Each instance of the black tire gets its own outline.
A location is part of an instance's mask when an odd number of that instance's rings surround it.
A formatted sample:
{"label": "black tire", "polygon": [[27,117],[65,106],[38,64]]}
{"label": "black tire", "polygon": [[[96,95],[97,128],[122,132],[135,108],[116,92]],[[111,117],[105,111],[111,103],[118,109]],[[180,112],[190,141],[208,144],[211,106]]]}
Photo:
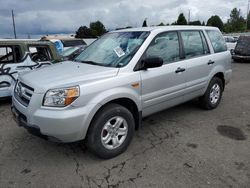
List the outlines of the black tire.
{"label": "black tire", "polygon": [[[133,116],[130,111],[126,108],[120,105],[110,103],[112,104],[108,104],[101,109],[95,116],[92,122],[88,131],[86,142],[87,147],[96,155],[101,158],[106,159],[112,158],[124,152],[127,148],[132,140],[135,129],[135,122]],[[111,119],[117,117],[117,116],[122,117],[125,121],[126,119],[127,131],[127,135],[126,137],[119,147],[112,149],[107,149],[102,142],[102,139],[103,129],[106,123]]]}
{"label": "black tire", "polygon": [[[221,79],[217,77],[213,77],[211,80],[205,93],[201,98],[200,96],[200,103],[202,108],[209,110],[215,109],[219,104],[221,100],[223,91],[223,83]],[[210,94],[212,89],[216,84],[218,85],[220,89],[219,96],[217,101],[213,103],[210,98]]]}

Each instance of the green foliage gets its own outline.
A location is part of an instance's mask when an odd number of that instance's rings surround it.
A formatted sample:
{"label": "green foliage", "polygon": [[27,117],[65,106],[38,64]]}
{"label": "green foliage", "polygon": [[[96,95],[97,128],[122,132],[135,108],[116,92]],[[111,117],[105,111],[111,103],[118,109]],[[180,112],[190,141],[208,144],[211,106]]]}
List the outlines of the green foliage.
{"label": "green foliage", "polygon": [[172,25],[177,25],[177,22],[176,21],[171,24]]}
{"label": "green foliage", "polygon": [[246,27],[246,23],[245,19],[241,16],[241,10],[236,8],[235,8],[231,11],[230,18],[225,25],[224,31],[228,33],[229,32],[241,32],[245,31]]}
{"label": "green foliage", "polygon": [[94,38],[97,37],[93,35],[91,29],[86,26],[80,26],[78,30],[76,32],[75,38]]}
{"label": "green foliage", "polygon": [[103,23],[98,20],[99,21],[93,22],[91,22],[90,25],[90,29],[92,33],[92,35],[97,37],[102,35],[107,32],[104,25],[103,24]]}
{"label": "green foliage", "polygon": [[78,30],[76,32],[75,38],[97,38],[97,37],[102,35],[107,32],[104,25],[99,21],[95,21],[97,22],[91,22],[90,24],[90,28],[89,28],[86,26],[80,26]]}
{"label": "green foliage", "polygon": [[165,26],[165,25],[162,21],[161,23],[156,26]]}
{"label": "green foliage", "polygon": [[142,27],[147,27],[147,23],[146,18],[143,22]]}
{"label": "green foliage", "polygon": [[248,13],[247,22],[247,30],[250,30],[250,12]]}
{"label": "green foliage", "polygon": [[208,20],[207,22],[207,26],[211,26],[219,28],[222,32],[223,28],[224,25],[221,19],[218,15],[213,15],[215,16],[211,16]]}
{"label": "green foliage", "polygon": [[178,17],[176,24],[179,25],[187,25],[187,21],[183,13],[181,13]]}

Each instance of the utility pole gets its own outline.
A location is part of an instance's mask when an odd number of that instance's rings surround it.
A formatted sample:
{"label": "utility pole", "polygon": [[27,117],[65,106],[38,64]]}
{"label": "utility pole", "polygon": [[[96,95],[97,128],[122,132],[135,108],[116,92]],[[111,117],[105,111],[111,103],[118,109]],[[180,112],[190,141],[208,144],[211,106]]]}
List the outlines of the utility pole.
{"label": "utility pole", "polygon": [[191,10],[189,8],[188,17],[188,24],[190,24],[190,12]]}
{"label": "utility pole", "polygon": [[15,21],[14,14],[14,10],[12,10],[12,14],[13,28],[15,40],[17,38],[16,34]]}

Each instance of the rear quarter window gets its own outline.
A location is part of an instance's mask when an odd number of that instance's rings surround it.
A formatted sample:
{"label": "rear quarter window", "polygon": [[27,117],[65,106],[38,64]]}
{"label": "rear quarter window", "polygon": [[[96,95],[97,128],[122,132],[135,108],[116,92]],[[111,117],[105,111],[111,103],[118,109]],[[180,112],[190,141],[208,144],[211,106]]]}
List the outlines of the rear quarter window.
{"label": "rear quarter window", "polygon": [[227,51],[227,48],[226,43],[223,36],[222,35],[219,31],[213,30],[208,30],[206,31],[209,38],[213,47],[215,53],[219,53],[222,52]]}

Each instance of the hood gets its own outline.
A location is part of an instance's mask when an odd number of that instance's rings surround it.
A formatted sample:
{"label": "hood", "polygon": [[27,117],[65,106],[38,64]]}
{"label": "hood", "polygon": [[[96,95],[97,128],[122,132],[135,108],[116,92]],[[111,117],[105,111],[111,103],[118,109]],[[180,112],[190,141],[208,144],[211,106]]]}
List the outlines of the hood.
{"label": "hood", "polygon": [[64,87],[68,87],[81,84],[95,81],[116,76],[119,70],[118,68],[106,67],[95,65],[90,65],[88,64],[69,61],[58,63],[53,65],[37,69],[29,72],[25,72],[20,74],[18,79],[22,82],[31,87],[35,89],[35,93],[45,93],[48,89]]}

